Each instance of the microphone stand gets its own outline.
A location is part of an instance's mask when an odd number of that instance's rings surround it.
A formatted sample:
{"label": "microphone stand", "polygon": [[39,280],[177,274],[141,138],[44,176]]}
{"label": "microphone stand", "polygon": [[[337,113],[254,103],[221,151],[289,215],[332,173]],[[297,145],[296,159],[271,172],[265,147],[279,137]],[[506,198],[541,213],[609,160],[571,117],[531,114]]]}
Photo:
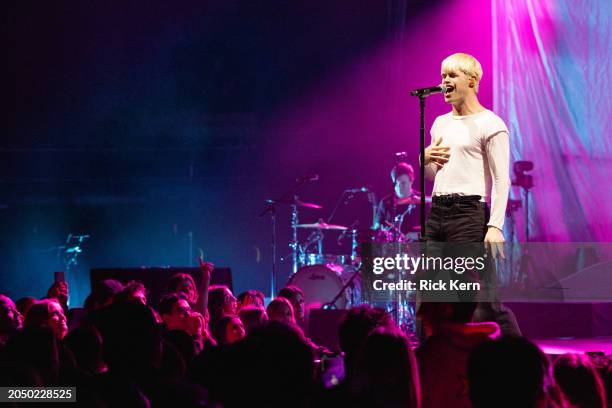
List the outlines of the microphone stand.
{"label": "microphone stand", "polygon": [[421,228],[420,235],[420,240],[423,241],[426,233],[425,226],[425,208],[426,203],[425,198],[425,166],[424,162],[425,150],[425,95],[419,95],[420,109],[420,158],[421,156],[420,165],[420,190],[421,194],[420,201],[420,224]]}
{"label": "microphone stand", "polygon": [[296,191],[310,180],[303,178],[298,178],[296,185],[282,195],[277,199],[267,199],[265,208],[258,216],[262,217],[269,212],[271,216],[272,236],[272,263],[270,291],[272,299],[276,293],[277,267],[276,263],[277,255],[277,234],[276,204],[283,203],[287,203],[290,198],[292,211],[291,217],[292,239],[290,246],[292,253],[292,273],[297,272],[297,268],[298,256],[297,251],[298,247],[297,236],[297,229],[298,219],[296,202],[297,198]]}
{"label": "microphone stand", "polygon": [[437,92],[445,92],[447,88],[443,85],[439,86],[419,89],[410,92],[411,95],[419,97],[420,107],[420,152],[421,156],[420,165],[420,184],[421,196],[420,205],[421,241],[424,241],[425,231],[425,174],[424,176],[425,170],[424,158],[425,152],[425,97]]}

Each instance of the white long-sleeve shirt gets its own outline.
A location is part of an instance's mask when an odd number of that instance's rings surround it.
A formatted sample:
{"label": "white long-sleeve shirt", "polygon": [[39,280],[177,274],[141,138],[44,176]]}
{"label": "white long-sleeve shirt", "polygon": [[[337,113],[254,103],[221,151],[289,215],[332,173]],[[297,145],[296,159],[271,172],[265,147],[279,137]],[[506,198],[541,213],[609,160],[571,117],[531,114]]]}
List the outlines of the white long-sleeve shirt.
{"label": "white long-sleeve shirt", "polygon": [[463,116],[457,116],[450,113],[437,117],[432,126],[431,133],[432,142],[436,143],[442,137],[441,146],[450,146],[450,159],[440,170],[433,162],[426,166],[425,171],[427,177],[434,180],[433,195],[459,194],[464,195],[478,195],[491,202],[491,210],[488,225],[502,229],[504,222],[510,184],[509,173],[509,141],[508,130],[503,120],[488,109],[475,114]]}

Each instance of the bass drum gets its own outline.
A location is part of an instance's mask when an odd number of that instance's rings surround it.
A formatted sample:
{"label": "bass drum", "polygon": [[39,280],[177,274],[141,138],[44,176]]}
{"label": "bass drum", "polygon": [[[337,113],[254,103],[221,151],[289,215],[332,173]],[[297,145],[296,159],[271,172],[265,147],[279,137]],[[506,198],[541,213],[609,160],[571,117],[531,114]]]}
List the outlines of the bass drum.
{"label": "bass drum", "polygon": [[[313,265],[302,267],[293,275],[289,278],[288,285],[293,285],[299,287],[304,293],[305,308],[310,309],[321,308],[323,305],[332,301],[355,271],[355,269],[349,267],[344,270],[338,271],[339,265]],[[336,301],[335,305],[337,309],[344,309],[351,306],[356,303],[356,298],[360,291],[360,280],[358,276],[353,282],[353,285],[348,287],[343,295]]]}

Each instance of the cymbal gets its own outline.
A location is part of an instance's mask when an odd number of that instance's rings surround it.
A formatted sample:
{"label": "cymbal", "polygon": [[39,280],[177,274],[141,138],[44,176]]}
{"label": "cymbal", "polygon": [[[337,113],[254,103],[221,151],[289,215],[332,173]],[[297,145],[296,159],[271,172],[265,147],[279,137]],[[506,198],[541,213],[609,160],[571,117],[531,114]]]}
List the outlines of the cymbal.
{"label": "cymbal", "polygon": [[[396,204],[399,205],[411,204],[418,205],[420,204],[421,198],[420,196],[410,196],[410,197],[399,199],[397,199]],[[433,201],[432,200],[431,196],[426,196],[425,199],[426,203],[430,203]]]}
{"label": "cymbal", "polygon": [[312,203],[303,202],[299,200],[296,200],[295,203],[298,207],[316,209],[322,209],[323,207],[319,205]]}
{"label": "cymbal", "polygon": [[319,222],[310,224],[298,224],[296,228],[314,229],[327,230],[335,230],[342,231],[347,230],[347,227],[339,225],[329,224],[326,223],[321,220]]}
{"label": "cymbal", "polygon": [[269,199],[268,198],[267,203],[271,205],[276,203],[279,204],[283,204],[296,205],[297,207],[315,209],[322,209],[323,207],[317,204],[311,203],[303,202],[298,199],[285,199],[276,201],[274,200]]}

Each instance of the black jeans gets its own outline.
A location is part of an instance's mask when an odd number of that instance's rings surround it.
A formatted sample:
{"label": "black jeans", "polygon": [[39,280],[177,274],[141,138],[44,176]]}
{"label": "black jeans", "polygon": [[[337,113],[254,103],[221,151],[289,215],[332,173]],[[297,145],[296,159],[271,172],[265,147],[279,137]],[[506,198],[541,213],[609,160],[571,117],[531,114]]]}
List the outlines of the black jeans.
{"label": "black jeans", "polygon": [[458,201],[449,198],[447,202],[439,202],[434,199],[429,217],[426,226],[426,240],[436,242],[483,242],[485,237],[489,215],[489,210],[487,204],[478,200],[481,198],[475,195],[474,198],[463,197]]}
{"label": "black jeans", "polygon": [[[434,197],[429,218],[426,225],[425,238],[428,243],[442,242],[473,243],[483,242],[487,231],[487,224],[489,217],[489,208],[485,202],[481,202],[479,196],[459,197],[447,196],[441,200]],[[502,334],[511,335],[520,335],[521,333],[514,314],[499,301],[480,302],[474,314],[474,321],[494,321],[499,324]],[[489,265],[486,273],[494,274],[493,265]]]}

